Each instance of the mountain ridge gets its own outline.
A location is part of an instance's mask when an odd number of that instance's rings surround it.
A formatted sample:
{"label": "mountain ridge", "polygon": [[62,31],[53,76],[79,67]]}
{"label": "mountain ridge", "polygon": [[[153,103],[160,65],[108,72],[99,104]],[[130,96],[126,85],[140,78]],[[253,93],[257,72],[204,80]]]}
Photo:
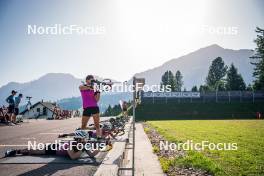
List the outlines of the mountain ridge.
{"label": "mountain ridge", "polygon": [[[214,44],[199,49],[179,57],[171,59],[158,66],[135,74],[136,77],[144,77],[146,80],[146,84],[152,85],[155,84],[160,84],[162,74],[167,70],[171,70],[175,75],[176,70],[180,70],[183,75],[184,87],[190,90],[192,86],[204,84],[207,73],[212,60],[218,57],[222,57],[226,64],[229,65],[232,63],[238,68],[239,73],[241,73],[246,83],[251,83],[253,79],[252,75],[253,67],[250,63],[249,57],[254,53],[254,50],[246,49],[242,49],[236,50],[224,48],[216,44]],[[23,93],[26,96],[32,96],[34,101],[41,101],[44,97],[44,101],[57,101],[62,99],[81,96],[78,87],[83,79],[77,78],[73,75],[69,73],[48,73],[36,79],[25,83],[13,82],[13,81],[1,87],[0,88],[0,105],[6,104],[5,99],[13,89]],[[95,76],[96,79],[104,79],[98,76]],[[26,103],[24,98],[22,103]],[[130,83],[133,81],[130,78]]]}
{"label": "mountain ridge", "polygon": [[160,84],[161,76],[165,71],[170,70],[175,74],[176,70],[180,70],[183,75],[184,85],[187,89],[191,89],[192,86],[204,84],[206,76],[208,72],[209,67],[213,59],[217,57],[222,57],[225,62],[228,66],[233,62],[238,69],[244,78],[247,84],[252,82],[253,80],[252,74],[248,75],[248,73],[253,73],[253,67],[250,63],[249,57],[253,54],[254,50],[246,49],[242,49],[236,50],[224,48],[216,44],[201,48],[190,53],[167,61],[161,65],[151,69],[146,70],[142,72],[137,73],[133,76],[146,78],[146,84],[152,85],[155,84]]}
{"label": "mountain ridge", "polygon": [[[24,95],[24,97],[22,100],[21,104],[25,104],[26,102],[25,97],[28,96],[32,96],[32,103],[43,100],[46,101],[57,101],[66,98],[76,97],[80,96],[80,93],[78,88],[81,83],[83,79],[77,78],[74,76],[68,73],[47,73],[39,78],[25,83],[11,82],[1,87],[0,88],[0,105],[6,105],[5,98],[10,95],[11,90],[15,90]],[[104,79],[98,76],[95,76],[96,80],[97,79],[101,80]]]}

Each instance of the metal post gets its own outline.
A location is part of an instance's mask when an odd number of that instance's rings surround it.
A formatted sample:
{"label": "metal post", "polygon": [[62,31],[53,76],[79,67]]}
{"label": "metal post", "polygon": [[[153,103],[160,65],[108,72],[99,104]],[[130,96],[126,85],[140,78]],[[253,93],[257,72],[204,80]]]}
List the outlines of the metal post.
{"label": "metal post", "polygon": [[133,143],[132,158],[132,176],[136,175],[135,174],[135,115],[136,99],[136,79],[137,78],[133,77],[133,91],[134,89],[133,94]]}
{"label": "metal post", "polygon": [[167,75],[168,73],[167,77],[168,75],[167,82],[168,84],[169,82],[169,71],[167,69]]}
{"label": "metal post", "polygon": [[228,91],[229,100],[229,104],[231,102],[230,95],[230,91]]}
{"label": "metal post", "polygon": [[215,94],[216,96],[216,102],[218,102],[218,98],[217,89]]}
{"label": "metal post", "polygon": [[252,92],[253,104],[255,101],[254,89]]}

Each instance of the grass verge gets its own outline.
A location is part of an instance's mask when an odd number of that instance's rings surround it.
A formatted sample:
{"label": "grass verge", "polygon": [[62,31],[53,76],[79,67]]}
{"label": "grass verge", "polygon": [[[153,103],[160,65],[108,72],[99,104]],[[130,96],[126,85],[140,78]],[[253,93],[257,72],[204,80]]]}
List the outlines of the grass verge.
{"label": "grass verge", "polygon": [[160,158],[160,162],[164,172],[168,171],[170,167],[178,166],[191,167],[205,170],[214,175],[264,175],[264,125],[264,120],[177,120],[170,121],[151,121],[146,123],[152,127],[167,140],[171,142],[183,142],[191,139],[195,143],[199,143],[203,141],[208,141],[211,143],[237,143],[238,150],[210,150],[206,149],[202,151],[186,151],[186,155],[184,157],[166,158]]}

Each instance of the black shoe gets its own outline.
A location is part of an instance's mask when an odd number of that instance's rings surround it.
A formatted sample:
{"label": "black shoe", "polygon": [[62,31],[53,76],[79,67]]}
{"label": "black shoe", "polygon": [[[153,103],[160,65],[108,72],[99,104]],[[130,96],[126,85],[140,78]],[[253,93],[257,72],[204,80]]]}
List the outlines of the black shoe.
{"label": "black shoe", "polygon": [[7,150],[5,153],[5,157],[11,157],[16,155],[16,150]]}

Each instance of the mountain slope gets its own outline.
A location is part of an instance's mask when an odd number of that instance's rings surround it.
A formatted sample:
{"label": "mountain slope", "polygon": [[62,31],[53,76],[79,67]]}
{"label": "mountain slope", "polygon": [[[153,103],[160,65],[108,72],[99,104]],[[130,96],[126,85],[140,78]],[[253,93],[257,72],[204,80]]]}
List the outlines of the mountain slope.
{"label": "mountain slope", "polygon": [[252,75],[253,67],[250,63],[249,57],[253,54],[253,50],[243,49],[239,50],[225,49],[217,45],[211,45],[200,49],[184,56],[171,60],[158,67],[139,73],[135,74],[136,77],[142,77],[146,79],[146,84],[152,85],[155,84],[160,84],[161,80],[161,76],[165,71],[170,70],[175,74],[177,70],[181,71],[183,75],[184,87],[191,90],[191,86],[204,84],[208,71],[210,65],[212,61],[217,57],[222,57],[226,64],[229,65],[233,62],[238,69],[238,70],[242,75],[246,83],[251,83],[253,79]]}
{"label": "mountain slope", "polygon": [[[142,77],[146,78],[146,83],[151,85],[152,84],[160,84],[161,76],[165,71],[170,70],[176,73],[176,70],[180,70],[183,74],[184,85],[188,90],[194,85],[204,84],[205,79],[208,72],[209,66],[211,64],[212,60],[219,56],[223,58],[226,64],[230,65],[233,62],[238,69],[239,72],[241,73],[247,84],[252,82],[252,77],[253,67],[250,63],[249,57],[253,54],[253,50],[241,49],[243,50],[237,50],[225,49],[217,45],[210,45],[212,46],[205,47],[184,56],[169,61],[158,67],[139,73],[134,76],[138,77]],[[6,104],[4,99],[9,95],[11,90],[16,90],[24,94],[24,96],[31,96],[33,97],[32,102],[40,101],[40,100],[44,99],[44,101],[56,101],[61,99],[80,96],[78,87],[81,83],[81,79],[76,78],[70,74],[56,73],[50,73],[43,76],[36,80],[26,83],[19,83],[11,82],[4,86],[0,87],[0,105]],[[25,97],[24,98],[22,104],[26,103],[25,102]],[[98,80],[103,79],[99,77],[96,77]]]}
{"label": "mountain slope", "polygon": [[[78,109],[82,106],[79,88],[78,88],[81,83],[82,79],[76,78],[70,74],[58,73],[50,73],[43,76],[36,80],[26,83],[18,83],[12,82],[0,88],[0,105],[6,105],[5,98],[9,95],[11,90],[17,90],[20,94],[20,92],[24,94],[23,100],[21,104],[22,105],[26,104],[25,96],[32,96],[32,103],[43,100],[46,101],[56,101],[62,108],[71,110],[74,109]],[[125,92],[123,93],[115,93],[114,95],[110,93],[102,93],[101,98],[99,105],[102,113],[110,104],[112,106],[118,104],[120,100],[125,100],[127,101],[131,99],[131,94]],[[103,78],[96,76],[95,75],[95,79],[102,80]]]}
{"label": "mountain slope", "polygon": [[[106,93],[102,93],[101,97],[99,102],[100,112],[104,112],[108,107],[109,105],[114,106],[114,105],[118,105],[120,100],[128,101],[132,99],[132,93],[123,92],[121,93],[112,94]],[[82,102],[81,97],[72,97],[74,98],[69,98],[63,99],[57,102],[59,106],[63,108],[63,109],[72,110],[78,109],[82,107]]]}
{"label": "mountain slope", "polygon": [[6,85],[0,88],[0,104],[5,104],[5,98],[9,95],[11,90],[15,90],[24,94],[23,103],[25,103],[25,96],[31,96],[33,97],[32,101],[34,102],[39,101],[43,99],[46,101],[55,101],[64,98],[68,97],[79,96],[79,92],[78,87],[81,83],[81,79],[78,79],[69,74],[57,73],[50,73],[43,76],[36,80],[30,82],[24,83],[15,83],[13,82]]}

